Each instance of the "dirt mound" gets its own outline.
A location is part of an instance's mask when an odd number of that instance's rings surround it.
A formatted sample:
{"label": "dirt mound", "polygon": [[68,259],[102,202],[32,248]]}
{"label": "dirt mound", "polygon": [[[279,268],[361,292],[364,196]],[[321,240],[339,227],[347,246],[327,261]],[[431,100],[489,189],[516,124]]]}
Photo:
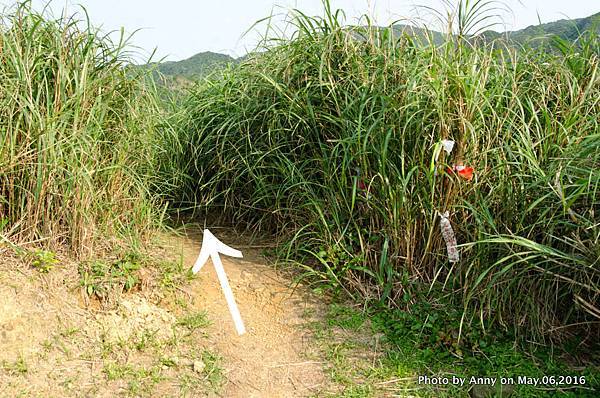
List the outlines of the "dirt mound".
{"label": "dirt mound", "polygon": [[94,323],[87,328],[88,333],[103,341],[111,343],[117,343],[121,341],[127,341],[131,339],[138,339],[145,335],[150,335],[156,340],[161,342],[167,340],[173,336],[173,328],[176,322],[176,317],[164,309],[150,303],[143,297],[133,295],[122,299],[115,310],[105,314],[96,315]]}

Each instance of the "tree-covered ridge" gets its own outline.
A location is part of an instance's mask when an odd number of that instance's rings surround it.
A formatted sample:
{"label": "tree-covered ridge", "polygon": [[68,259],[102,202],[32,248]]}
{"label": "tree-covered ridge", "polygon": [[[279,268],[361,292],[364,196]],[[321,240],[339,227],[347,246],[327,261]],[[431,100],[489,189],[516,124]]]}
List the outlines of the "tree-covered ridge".
{"label": "tree-covered ridge", "polygon": [[555,35],[561,39],[573,42],[577,40],[584,32],[592,30],[600,33],[600,12],[585,18],[575,19],[564,19],[548,23],[530,26],[520,30],[501,33],[493,31],[487,31],[482,34],[487,40],[505,37],[511,42],[526,45],[538,46],[548,44]]}
{"label": "tree-covered ridge", "polygon": [[217,68],[222,67],[232,62],[236,62],[234,58],[228,55],[208,51],[199,53],[187,59],[179,61],[170,61],[161,63],[158,65],[158,69],[162,74],[172,76],[182,76],[192,78],[202,77],[205,76]]}

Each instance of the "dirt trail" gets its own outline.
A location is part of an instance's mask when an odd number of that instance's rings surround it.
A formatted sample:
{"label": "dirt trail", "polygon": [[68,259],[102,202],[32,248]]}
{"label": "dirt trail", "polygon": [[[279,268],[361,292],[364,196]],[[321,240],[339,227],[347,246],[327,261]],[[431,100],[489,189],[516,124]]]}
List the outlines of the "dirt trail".
{"label": "dirt trail", "polygon": [[[121,295],[115,307],[109,310],[83,304],[76,263],[61,255],[61,264],[47,274],[40,274],[7,251],[0,252],[0,397],[18,396],[31,397],[59,396],[70,397],[153,396],[180,397],[297,397],[320,396],[332,386],[324,371],[326,363],[306,324],[319,319],[324,305],[313,300],[302,288],[294,289],[289,278],[283,277],[260,256],[258,250],[240,244],[239,237],[224,235],[224,230],[214,230],[215,236],[244,252],[244,259],[221,258],[247,329],[245,336],[237,335],[213,266],[210,260],[194,280],[176,288],[176,295],[161,290],[154,275],[155,281],[142,281],[143,289]],[[201,232],[192,229],[185,237],[170,235],[161,237],[161,253],[174,259],[180,255],[186,268],[193,265],[201,247]],[[196,371],[192,364],[208,350],[221,357],[222,381],[219,386],[208,385],[209,374]],[[211,325],[191,332],[183,330],[176,320],[205,310]]]}
{"label": "dirt trail", "polygon": [[[225,397],[302,397],[318,393],[324,385],[323,362],[318,359],[318,354],[311,345],[312,340],[308,330],[302,326],[307,322],[306,313],[313,313],[319,306],[299,289],[294,289],[290,282],[281,276],[258,255],[256,249],[242,248],[244,259],[233,259],[222,256],[223,264],[247,330],[246,335],[238,336],[236,332],[215,271],[210,260],[198,274],[199,278],[188,287],[194,298],[195,308],[207,311],[212,324],[208,329],[209,342],[223,356],[227,383],[222,394]],[[198,231],[188,231],[187,238],[169,239],[171,246],[180,245],[186,267],[192,267],[200,250],[201,236]]]}

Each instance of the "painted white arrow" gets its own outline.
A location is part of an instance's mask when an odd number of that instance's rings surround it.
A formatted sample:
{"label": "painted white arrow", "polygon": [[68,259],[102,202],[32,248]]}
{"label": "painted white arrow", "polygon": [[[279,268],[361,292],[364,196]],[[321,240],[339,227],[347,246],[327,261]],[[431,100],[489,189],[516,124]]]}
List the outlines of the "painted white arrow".
{"label": "painted white arrow", "polygon": [[234,297],[227,277],[220,258],[219,253],[233,257],[242,258],[243,256],[241,251],[232,248],[224,244],[211,233],[208,229],[204,229],[202,247],[198,258],[193,266],[192,271],[195,275],[204,265],[210,256],[211,258],[224,294],[238,334],[241,335],[246,332],[245,327]]}

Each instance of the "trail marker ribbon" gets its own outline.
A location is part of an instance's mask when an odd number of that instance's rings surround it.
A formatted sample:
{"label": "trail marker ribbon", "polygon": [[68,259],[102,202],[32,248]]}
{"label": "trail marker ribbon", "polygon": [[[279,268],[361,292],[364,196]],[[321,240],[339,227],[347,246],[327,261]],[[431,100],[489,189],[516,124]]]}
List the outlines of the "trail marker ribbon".
{"label": "trail marker ribbon", "polygon": [[449,212],[447,211],[443,213],[437,213],[440,217],[440,222],[441,232],[446,244],[449,261],[450,263],[454,263],[458,262],[460,258],[459,253],[457,247],[457,241],[449,219]]}

